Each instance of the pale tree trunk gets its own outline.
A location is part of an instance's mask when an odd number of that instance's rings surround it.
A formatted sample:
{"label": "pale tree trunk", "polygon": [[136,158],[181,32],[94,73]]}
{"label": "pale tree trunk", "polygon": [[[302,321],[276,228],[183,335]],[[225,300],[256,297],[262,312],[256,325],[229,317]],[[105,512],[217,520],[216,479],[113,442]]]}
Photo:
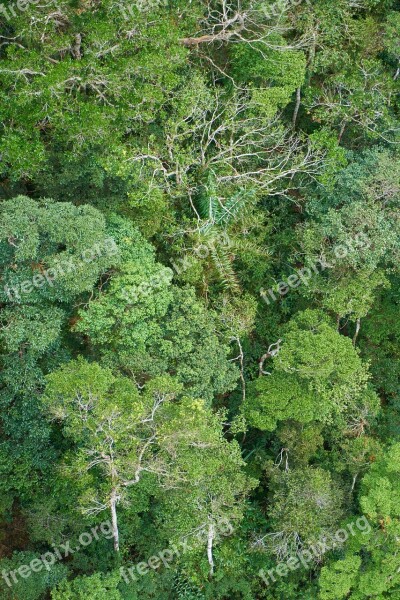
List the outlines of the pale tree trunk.
{"label": "pale tree trunk", "polygon": [[338,139],[338,144],[340,144],[344,133],[346,128],[347,123],[345,120],[342,124],[339,134]]}
{"label": "pale tree trunk", "polygon": [[353,346],[357,345],[356,344],[357,339],[360,329],[360,318],[358,318],[356,322],[356,328],[355,333],[353,339]]}
{"label": "pale tree trunk", "polygon": [[111,499],[110,503],[112,522],[112,529],[114,544],[114,550],[119,553],[119,534],[118,525],[117,512],[116,508],[118,500],[118,496],[116,491],[117,490],[113,489],[111,495]]}
{"label": "pale tree trunk", "polygon": [[75,59],[80,61],[82,57],[81,52],[82,35],[79,33],[75,35],[75,43],[72,49],[72,53]]}
{"label": "pale tree trunk", "polygon": [[213,576],[214,572],[213,548],[213,543],[215,534],[214,530],[214,526],[211,522],[208,529],[207,554],[208,560],[210,567],[209,575],[210,579]]}
{"label": "pale tree trunk", "polygon": [[393,80],[395,80],[399,77],[400,73],[400,58],[399,61],[399,65],[394,76],[393,75]]}
{"label": "pale tree trunk", "polygon": [[280,351],[280,345],[283,339],[279,339],[276,343],[271,343],[267,351],[261,358],[259,362],[259,376],[264,375],[270,375],[271,373],[263,370],[263,367],[265,362],[268,358],[273,357]]}
{"label": "pale tree trunk", "polygon": [[292,119],[292,126],[294,130],[296,127],[297,118],[301,102],[301,87],[298,87],[296,91],[296,102],[294,111]]}
{"label": "pale tree trunk", "polygon": [[242,384],[242,396],[243,404],[246,400],[246,384],[244,374],[244,355],[243,350],[239,336],[235,338],[232,338],[237,342],[239,349],[239,358],[238,356],[240,363],[240,377]]}

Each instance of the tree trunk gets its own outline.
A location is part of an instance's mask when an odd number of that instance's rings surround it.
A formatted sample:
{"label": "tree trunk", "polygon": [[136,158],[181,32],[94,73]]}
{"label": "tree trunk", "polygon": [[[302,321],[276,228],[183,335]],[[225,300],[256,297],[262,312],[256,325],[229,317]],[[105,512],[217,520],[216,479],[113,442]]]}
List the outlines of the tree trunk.
{"label": "tree trunk", "polygon": [[246,384],[244,374],[244,355],[242,346],[239,337],[237,337],[233,339],[235,339],[238,345],[239,349],[240,371],[240,377],[242,384],[242,396],[243,404],[246,400]]}
{"label": "tree trunk", "polygon": [[292,119],[292,126],[294,130],[296,127],[297,118],[301,102],[301,87],[298,87],[296,91],[296,102],[294,111]]}
{"label": "tree trunk", "polygon": [[115,489],[113,489],[111,495],[111,500],[110,504],[112,521],[112,529],[114,544],[114,550],[119,553],[119,535],[118,524],[117,513],[116,508],[118,500],[118,496]]}
{"label": "tree trunk", "polygon": [[399,65],[393,78],[393,80],[395,80],[399,77],[400,73],[400,58],[399,60]]}
{"label": "tree trunk", "polygon": [[346,128],[347,122],[345,122],[347,121],[343,122],[339,133],[338,140],[338,144],[340,144],[344,133]]}
{"label": "tree trunk", "polygon": [[353,346],[357,345],[356,344],[357,339],[360,329],[360,318],[358,318],[356,322],[356,328],[355,333],[353,337]]}
{"label": "tree trunk", "polygon": [[209,525],[208,532],[207,553],[208,560],[210,567],[209,575],[210,579],[213,576],[214,572],[213,548],[214,532],[214,526],[212,523]]}
{"label": "tree trunk", "polygon": [[75,35],[75,43],[72,49],[72,53],[75,59],[80,61],[82,57],[81,52],[82,35],[79,33]]}

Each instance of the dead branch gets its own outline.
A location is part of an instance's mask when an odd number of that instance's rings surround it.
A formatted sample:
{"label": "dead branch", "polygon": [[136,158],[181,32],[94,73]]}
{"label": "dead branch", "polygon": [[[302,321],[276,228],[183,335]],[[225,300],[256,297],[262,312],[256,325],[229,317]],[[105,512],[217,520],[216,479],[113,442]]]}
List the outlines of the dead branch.
{"label": "dead branch", "polygon": [[276,355],[280,350],[280,345],[283,339],[279,339],[278,341],[270,345],[267,351],[261,358],[259,364],[259,375],[271,375],[271,373],[263,370],[264,364],[267,359],[272,357]]}

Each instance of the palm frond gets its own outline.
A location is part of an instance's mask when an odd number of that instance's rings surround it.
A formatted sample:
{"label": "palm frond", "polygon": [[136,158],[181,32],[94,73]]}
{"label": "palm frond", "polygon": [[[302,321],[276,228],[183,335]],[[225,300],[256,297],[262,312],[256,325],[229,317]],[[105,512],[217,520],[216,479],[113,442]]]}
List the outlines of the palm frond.
{"label": "palm frond", "polygon": [[237,277],[232,264],[233,260],[232,254],[229,249],[221,246],[217,248],[211,248],[211,257],[216,270],[218,272],[221,282],[226,289],[234,293],[239,293],[241,290]]}
{"label": "palm frond", "polygon": [[204,232],[208,231],[215,226],[224,227],[233,223],[244,210],[248,201],[254,197],[254,190],[239,189],[237,192],[227,199],[222,199],[217,195],[214,183],[211,180],[205,188],[198,200],[198,211],[200,216],[205,219],[205,223],[200,227],[200,231]]}

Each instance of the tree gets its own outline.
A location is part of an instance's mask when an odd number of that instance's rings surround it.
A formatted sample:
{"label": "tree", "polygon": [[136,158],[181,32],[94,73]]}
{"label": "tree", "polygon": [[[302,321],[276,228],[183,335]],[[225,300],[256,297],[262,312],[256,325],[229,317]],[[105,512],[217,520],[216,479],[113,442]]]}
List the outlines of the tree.
{"label": "tree", "polygon": [[372,139],[381,139],[388,142],[395,142],[398,135],[395,112],[396,108],[391,101],[396,88],[393,83],[393,68],[382,53],[383,40],[379,4],[373,0],[357,5],[350,5],[344,1],[336,4],[320,3],[316,6],[306,3],[301,3],[294,12],[295,28],[305,39],[307,43],[308,84],[304,96],[305,107],[313,122],[317,124],[322,123],[335,130],[339,141],[347,146],[361,141],[365,143]]}
{"label": "tree", "polygon": [[[2,577],[0,581],[0,592],[4,600],[40,600],[49,593],[49,590],[65,579],[68,573],[68,568],[62,564],[54,564],[51,570],[45,569],[43,563],[41,571],[34,571],[30,570],[29,576],[21,577],[17,570],[25,566],[29,569],[29,564],[33,561],[38,560],[38,554],[31,551],[23,551],[21,552],[16,552],[9,558],[2,558],[0,561],[0,569]],[[11,573],[14,572],[14,578]]]}
{"label": "tree", "polygon": [[[200,524],[209,523],[213,542],[215,525],[218,520],[240,514],[240,499],[251,487],[239,469],[243,465],[238,447],[235,443],[229,444],[222,438],[222,424],[201,401],[183,397],[178,403],[175,399],[182,392],[182,387],[167,376],[150,380],[141,395],[132,381],[127,378],[113,376],[110,370],[80,360],[71,362],[49,375],[44,404],[49,416],[63,425],[64,435],[73,442],[72,450],[66,454],[64,474],[79,474],[83,481],[81,503],[82,511],[92,515],[109,509],[111,515],[115,552],[120,550],[117,505],[128,506],[130,488],[140,483],[146,476],[151,478],[154,495],[159,486],[176,494],[180,502],[189,507],[187,493],[182,494],[182,486],[192,485],[192,510],[204,503],[203,512],[199,514]],[[225,461],[229,461],[226,485],[218,486]],[[236,485],[232,487],[232,474],[238,479]],[[205,485],[210,485],[210,491],[206,492]],[[182,515],[186,511],[181,504]]]}
{"label": "tree", "polygon": [[257,539],[256,546],[276,554],[279,560],[285,560],[290,556],[295,554],[307,545],[315,548],[315,558],[318,559],[318,550],[323,556],[323,550],[318,546],[318,542],[330,539],[330,533],[338,524],[342,515],[342,492],[332,479],[330,473],[320,468],[308,466],[300,469],[282,470],[274,467],[271,473],[271,507],[269,511],[269,526],[273,531]]}
{"label": "tree", "polygon": [[320,311],[307,310],[297,314],[286,326],[282,346],[273,356],[274,369],[271,374],[262,376],[251,384],[244,411],[250,423],[258,428],[273,431],[280,420],[293,419],[301,423],[307,423],[313,421],[330,422],[334,416],[344,413],[350,418],[357,418],[365,410],[367,415],[376,413],[378,408],[376,395],[368,389],[368,372],[354,348],[350,339],[340,335],[329,318]]}
{"label": "tree", "polygon": [[107,289],[99,293],[81,313],[75,329],[89,336],[92,347],[105,362],[132,374],[141,385],[148,377],[157,376],[167,372],[175,376],[185,387],[186,392],[211,401],[214,395],[224,393],[234,388],[238,375],[237,370],[228,359],[229,350],[229,337],[224,335],[215,312],[206,308],[202,302],[196,298],[193,288],[179,288],[171,283],[172,274],[170,269],[155,261],[153,250],[132,227],[125,224],[116,238],[121,240],[123,263],[120,268],[110,279]]}
{"label": "tree", "polygon": [[350,556],[334,563],[333,568],[323,567],[321,571],[320,582],[321,591],[319,597],[323,600],[334,600],[347,597],[356,580],[356,576],[362,560],[357,556]]}
{"label": "tree", "polygon": [[[217,542],[232,534],[243,518],[246,507],[247,494],[258,484],[256,480],[247,476],[243,468],[245,464],[241,456],[239,444],[235,441],[229,442],[224,438],[222,416],[213,414],[199,402],[194,417],[197,439],[187,445],[179,447],[177,453],[177,465],[180,473],[185,474],[185,480],[191,483],[183,488],[178,485],[166,495],[160,496],[159,525],[163,534],[174,541],[187,537],[191,547],[201,556],[207,554],[208,576],[212,577],[215,571],[214,548]],[[169,431],[172,439],[175,435],[171,426]],[[187,421],[189,415],[181,416]]]}
{"label": "tree", "polygon": [[[48,200],[37,201],[23,196],[1,202],[0,247],[0,266],[2,281],[0,296],[2,307],[0,320],[1,360],[1,380],[0,401],[2,409],[2,433],[3,455],[19,466],[15,471],[27,472],[31,469],[33,482],[35,471],[43,469],[54,454],[49,442],[49,429],[40,417],[39,396],[44,384],[42,376],[70,354],[70,346],[65,341],[65,330],[72,311],[72,303],[86,293],[90,292],[95,284],[110,267],[118,262],[118,250],[113,239],[107,234],[105,217],[93,206],[80,206]],[[18,478],[11,477],[5,494],[25,493]],[[29,477],[24,484],[29,485]]]}
{"label": "tree", "polygon": [[361,201],[348,204],[339,210],[330,209],[322,218],[314,222],[309,222],[301,229],[301,253],[305,258],[305,263],[309,268],[321,262],[321,266],[311,278],[308,287],[303,291],[305,295],[319,298],[322,306],[342,318],[349,315],[354,320],[364,317],[372,306],[378,288],[388,284],[384,268],[391,259],[392,253],[397,251],[397,227],[376,204]]}
{"label": "tree", "polygon": [[117,261],[118,250],[113,239],[107,235],[105,218],[98,210],[89,205],[77,207],[70,203],[56,202],[49,200],[35,201],[22,195],[14,199],[4,201],[1,206],[1,225],[0,229],[2,276],[3,284],[0,292],[2,301],[10,305],[41,305],[45,302],[67,303],[81,294],[91,291],[101,274]]}
{"label": "tree", "polygon": [[400,586],[399,563],[397,544],[399,532],[399,514],[397,501],[399,482],[399,461],[400,445],[396,443],[379,453],[362,480],[359,497],[360,508],[370,527],[358,531],[346,553],[344,559],[330,561],[322,571],[320,583],[321,589],[320,599],[341,598],[363,599],[373,596],[384,598],[397,595]]}
{"label": "tree", "polygon": [[[0,596],[10,600],[144,599],[263,600],[380,600],[399,597],[398,441],[400,432],[399,225],[400,191],[399,128],[399,14],[394,0],[135,0],[13,0],[0,8],[0,561],[6,570],[21,567],[23,561],[66,546],[72,550],[53,571],[36,573],[9,588],[3,574]],[[304,567],[309,550],[311,567],[286,571],[278,562],[297,552]],[[81,543],[90,528],[103,534],[90,544]],[[335,538],[342,524],[351,534],[346,544]],[[271,568],[279,577],[262,577]],[[165,554],[173,560],[150,561]]]}
{"label": "tree", "polygon": [[[61,0],[56,11],[51,4],[25,6],[25,10],[9,16],[9,27],[16,35],[4,33],[5,52],[0,73],[4,94],[11,94],[13,102],[8,104],[4,115],[1,147],[3,155],[3,174],[11,174],[13,180],[33,179],[40,188],[43,173],[45,184],[59,195],[83,192],[87,200],[95,200],[99,190],[110,190],[113,182],[124,187],[116,171],[109,175],[109,166],[124,159],[125,132],[140,133],[143,126],[152,122],[154,111],[159,111],[179,80],[178,70],[184,64],[187,51],[178,41],[179,27],[168,13],[160,14],[157,6],[149,12],[134,9],[125,11],[111,0],[106,0],[89,11],[87,6],[78,9],[65,0]],[[61,185],[68,174],[72,175],[70,191]],[[92,190],[82,184],[84,179],[92,182]],[[140,22],[140,36],[135,30]],[[148,45],[148,35],[154,44]],[[157,17],[157,26],[151,18]],[[33,17],[35,26],[29,26]]]}
{"label": "tree", "polygon": [[129,487],[138,483],[145,472],[168,477],[173,475],[166,461],[162,459],[159,444],[159,418],[166,419],[164,404],[172,400],[179,388],[167,379],[149,384],[149,392],[140,398],[136,386],[128,378],[114,377],[110,370],[101,368],[97,363],[90,364],[81,359],[76,362],[71,362],[49,375],[44,404],[52,418],[64,423],[64,432],[77,446],[76,451],[67,457],[71,471],[81,475],[92,470],[95,475],[88,481],[89,487],[82,498],[83,510],[93,515],[108,509],[111,514],[115,552],[120,550],[117,505],[126,501]]}

